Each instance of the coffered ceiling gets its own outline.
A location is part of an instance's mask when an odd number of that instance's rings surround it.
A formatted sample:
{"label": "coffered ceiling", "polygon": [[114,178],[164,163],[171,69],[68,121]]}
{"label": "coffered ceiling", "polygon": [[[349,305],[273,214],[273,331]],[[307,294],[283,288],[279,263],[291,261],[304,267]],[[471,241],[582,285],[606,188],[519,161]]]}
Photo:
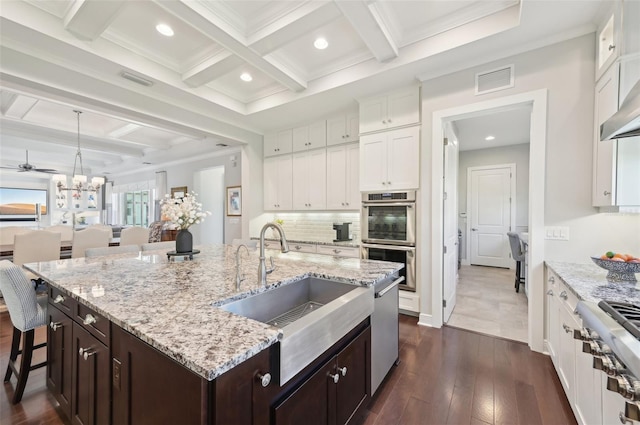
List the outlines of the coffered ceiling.
{"label": "coffered ceiling", "polygon": [[[357,99],[415,81],[418,75],[439,73],[492,60],[517,51],[593,31],[598,13],[604,9],[603,1],[461,0],[457,1],[351,0],[318,1],[170,0],[3,0],[0,9],[0,93],[2,166],[22,163],[26,148],[39,168],[69,168],[76,148],[77,124],[74,109],[82,110],[80,131],[83,156],[92,172],[118,174],[180,158],[200,156],[261,139],[265,132],[355,106]],[[164,36],[155,29],[158,24],[170,25],[174,36]],[[329,46],[322,50],[313,47],[317,38],[324,38]],[[252,81],[242,81],[241,74],[249,73]]]}

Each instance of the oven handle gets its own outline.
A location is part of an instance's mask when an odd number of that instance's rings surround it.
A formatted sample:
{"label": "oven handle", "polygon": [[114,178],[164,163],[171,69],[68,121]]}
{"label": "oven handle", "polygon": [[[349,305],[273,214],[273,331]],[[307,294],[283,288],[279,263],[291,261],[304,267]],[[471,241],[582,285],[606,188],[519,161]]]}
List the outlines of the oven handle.
{"label": "oven handle", "polygon": [[416,248],[415,247],[411,247],[394,245],[390,245],[372,244],[363,243],[361,246],[364,248],[372,248],[379,249],[394,250],[399,251],[412,252],[416,250]]}
{"label": "oven handle", "polygon": [[375,293],[375,298],[381,298],[395,287],[396,287],[402,282],[405,280],[405,276],[401,276],[384,289],[382,291]]}
{"label": "oven handle", "polygon": [[415,206],[415,202],[400,202],[378,203],[369,203],[363,202],[362,206],[363,208],[374,207],[398,206],[405,206],[411,208]]}

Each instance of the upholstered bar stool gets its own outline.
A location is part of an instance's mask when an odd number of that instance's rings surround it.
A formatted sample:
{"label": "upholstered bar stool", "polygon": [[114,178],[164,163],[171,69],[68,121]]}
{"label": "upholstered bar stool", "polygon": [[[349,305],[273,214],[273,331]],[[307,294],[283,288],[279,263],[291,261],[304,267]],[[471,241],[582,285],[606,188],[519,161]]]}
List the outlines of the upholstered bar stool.
{"label": "upholstered bar stool", "polygon": [[[34,346],[34,339],[35,329],[46,324],[47,316],[47,297],[41,297],[40,304],[30,281],[20,267],[7,260],[1,260],[0,265],[0,285],[13,326],[13,332],[9,363],[3,382],[9,382],[13,373],[18,380],[12,401],[14,405],[20,403],[30,371],[37,369],[46,365],[46,361],[32,366],[31,363],[34,350],[46,346],[46,342]],[[22,356],[18,369],[15,364],[18,355]],[[20,343],[23,339],[22,349],[20,349]]]}
{"label": "upholstered bar stool", "polygon": [[525,278],[521,276],[522,265],[525,260],[525,256],[520,238],[518,234],[514,232],[507,232],[507,236],[508,236],[512,254],[512,257],[516,262],[515,291],[519,293],[519,285],[525,283]]}

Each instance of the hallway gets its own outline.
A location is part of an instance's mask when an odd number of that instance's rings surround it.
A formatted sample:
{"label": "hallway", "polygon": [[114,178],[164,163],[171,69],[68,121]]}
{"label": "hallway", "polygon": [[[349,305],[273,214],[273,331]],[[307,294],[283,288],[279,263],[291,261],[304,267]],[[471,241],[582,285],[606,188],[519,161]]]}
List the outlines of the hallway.
{"label": "hallway", "polygon": [[520,292],[516,293],[514,287],[515,270],[478,266],[462,266],[459,272],[456,305],[447,325],[450,326],[523,342],[527,342],[528,334],[528,311],[527,298],[524,293],[524,285],[520,285]]}

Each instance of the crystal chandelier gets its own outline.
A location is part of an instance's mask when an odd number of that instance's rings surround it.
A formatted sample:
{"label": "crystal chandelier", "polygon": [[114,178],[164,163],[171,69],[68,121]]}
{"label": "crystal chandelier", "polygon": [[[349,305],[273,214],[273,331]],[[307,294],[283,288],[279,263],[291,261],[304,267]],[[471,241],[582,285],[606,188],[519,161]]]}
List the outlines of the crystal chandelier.
{"label": "crystal chandelier", "polygon": [[[80,143],[80,115],[83,111],[75,110],[74,111],[77,115],[77,151],[74,160],[74,164],[71,187],[65,187],[69,176],[62,174],[57,174],[52,176],[52,180],[56,182],[57,190],[74,190],[78,192],[85,191],[97,192],[105,182],[105,177],[93,177],[89,183],[88,178],[84,173]],[[78,162],[80,166],[79,168],[80,174],[76,174]]]}

